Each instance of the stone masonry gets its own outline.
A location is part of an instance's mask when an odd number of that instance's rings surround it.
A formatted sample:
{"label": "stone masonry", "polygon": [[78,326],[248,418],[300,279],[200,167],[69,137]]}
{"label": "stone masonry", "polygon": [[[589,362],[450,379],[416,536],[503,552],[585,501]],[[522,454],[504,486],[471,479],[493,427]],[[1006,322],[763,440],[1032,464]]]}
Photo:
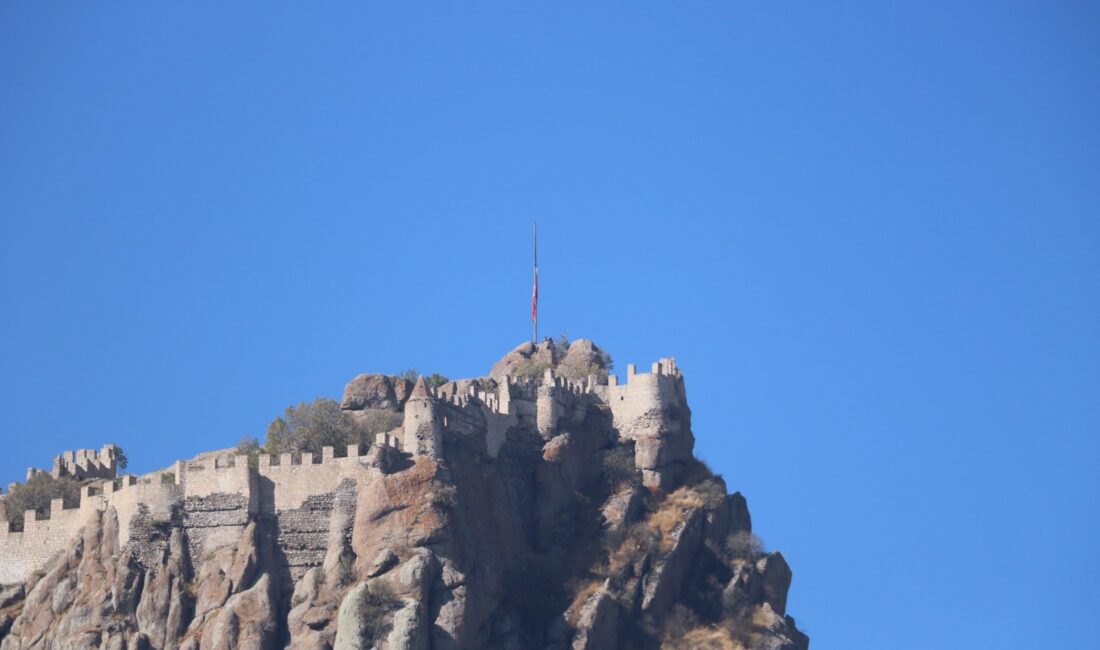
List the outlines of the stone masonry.
{"label": "stone masonry", "polygon": [[[93,512],[112,507],[118,512],[120,541],[140,541],[154,538],[154,523],[180,518],[196,559],[222,547],[236,544],[248,523],[259,516],[273,519],[276,525],[276,545],[290,578],[296,580],[310,568],[321,564],[328,539],[348,533],[339,529],[337,513],[353,502],[356,488],[371,470],[364,450],[352,444],[338,457],[332,447],[325,447],[317,459],[311,454],[260,455],[258,466],[250,469],[247,456],[226,456],[199,462],[176,461],[173,472],[156,477],[115,476],[117,455],[112,444],[97,452],[67,452],[55,460],[54,474],[92,481],[82,488],[80,503],[71,509],[56,499],[47,518],[38,519],[32,510],[25,513],[24,531],[14,532],[0,507],[0,581],[0,585],[22,581],[66,547]],[[670,485],[692,454],[693,444],[683,378],[673,359],[660,359],[649,373],[639,373],[629,364],[623,385],[616,376],[593,375],[577,383],[548,370],[536,379],[519,380],[505,375],[494,380],[459,380],[432,390],[422,379],[395,404],[404,411],[403,428],[378,436],[376,442],[405,455],[443,457],[445,440],[463,440],[495,458],[510,429],[528,426],[544,435],[580,419],[591,405],[608,408],[618,437],[636,441],[636,464],[648,488],[661,491]]]}

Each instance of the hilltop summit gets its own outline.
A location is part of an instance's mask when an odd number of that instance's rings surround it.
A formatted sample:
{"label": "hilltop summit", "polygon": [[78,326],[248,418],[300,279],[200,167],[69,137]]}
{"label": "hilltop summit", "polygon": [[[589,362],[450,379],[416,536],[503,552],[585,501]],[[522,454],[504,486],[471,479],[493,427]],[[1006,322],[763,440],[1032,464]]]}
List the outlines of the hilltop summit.
{"label": "hilltop summit", "polygon": [[[809,642],[786,611],[791,572],[781,553],[766,553],[754,535],[745,499],[693,456],[694,440],[683,374],[673,358],[660,359],[644,373],[629,363],[621,383],[606,353],[590,341],[546,342],[521,344],[494,365],[488,376],[437,383],[369,373],[354,378],[325,417],[373,427],[369,440],[282,453],[206,454],[145,477],[85,474],[77,504],[55,499],[45,516],[1,512],[0,526],[0,650],[63,647],[129,649],[274,648],[476,649],[731,648],[806,649]],[[62,454],[90,467],[89,454]]]}
{"label": "hilltop summit", "polygon": [[518,378],[540,378],[546,370],[550,369],[567,378],[579,381],[587,378],[590,373],[605,379],[611,369],[611,357],[591,341],[586,339],[556,341],[548,338],[537,344],[526,342],[518,346],[496,363],[490,371],[490,377],[499,378],[506,375]]}

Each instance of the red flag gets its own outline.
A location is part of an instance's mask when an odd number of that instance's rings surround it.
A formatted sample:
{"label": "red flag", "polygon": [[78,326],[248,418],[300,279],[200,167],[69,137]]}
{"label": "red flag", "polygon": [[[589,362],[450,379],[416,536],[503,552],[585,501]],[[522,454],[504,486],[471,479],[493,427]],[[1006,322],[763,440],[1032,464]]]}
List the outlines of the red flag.
{"label": "red flag", "polygon": [[531,314],[533,325],[533,334],[532,343],[538,344],[538,326],[537,313],[538,291],[538,267],[537,244],[537,223],[534,224],[533,251],[534,282],[532,295]]}
{"label": "red flag", "polygon": [[536,265],[534,272],[534,282],[531,307],[531,313],[532,321],[537,321],[538,284],[538,269]]}

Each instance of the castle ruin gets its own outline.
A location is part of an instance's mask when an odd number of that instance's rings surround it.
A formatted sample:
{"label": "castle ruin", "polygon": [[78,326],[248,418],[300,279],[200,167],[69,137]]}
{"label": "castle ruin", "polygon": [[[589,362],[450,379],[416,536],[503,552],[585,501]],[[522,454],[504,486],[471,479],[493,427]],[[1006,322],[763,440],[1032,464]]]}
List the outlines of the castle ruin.
{"label": "castle ruin", "polygon": [[509,376],[453,381],[432,389],[421,377],[404,400],[402,426],[378,435],[369,449],[354,445],[339,450],[325,446],[318,457],[308,453],[272,455],[262,454],[254,467],[246,455],[228,455],[201,461],[177,461],[170,472],[142,477],[130,475],[116,477],[118,455],[115,446],[60,454],[50,474],[84,480],[78,505],[53,500],[48,516],[38,517],[34,510],[24,513],[23,531],[13,530],[8,518],[0,519],[0,585],[22,581],[70,543],[92,513],[111,507],[117,512],[120,543],[153,540],[156,522],[181,521],[195,557],[235,543],[251,519],[268,518],[275,523],[276,544],[286,576],[293,580],[322,563],[329,540],[335,535],[351,536],[347,528],[357,486],[365,486],[379,470],[379,455],[444,458],[448,444],[461,444],[478,449],[489,459],[495,459],[510,432],[527,430],[546,438],[558,429],[578,424],[592,408],[608,412],[620,439],[635,441],[635,462],[647,487],[658,492],[673,484],[692,456],[693,444],[683,376],[674,359],[664,358],[653,364],[649,373],[638,373],[634,365],[628,365],[624,384],[614,375],[593,374],[581,381],[571,381],[549,368],[539,377],[521,380]]}

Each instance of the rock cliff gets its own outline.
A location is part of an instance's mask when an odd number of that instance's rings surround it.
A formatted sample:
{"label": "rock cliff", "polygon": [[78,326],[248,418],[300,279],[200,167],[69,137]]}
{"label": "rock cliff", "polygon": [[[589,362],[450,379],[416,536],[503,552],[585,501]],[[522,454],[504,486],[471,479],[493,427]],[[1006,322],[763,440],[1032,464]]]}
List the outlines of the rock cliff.
{"label": "rock cliff", "polygon": [[608,357],[590,341],[560,344],[522,345],[499,361],[488,376],[431,387],[381,375],[362,375],[349,382],[341,407],[355,415],[371,409],[399,412],[403,423],[370,446],[278,457],[208,457],[199,462],[179,462],[160,480],[125,479],[85,489],[79,511],[56,508],[57,516],[80,517],[76,530],[45,563],[10,564],[22,536],[47,530],[48,521],[28,521],[25,532],[0,530],[0,567],[22,578],[0,588],[0,650],[47,648],[161,649],[256,648],[433,650],[468,649],[726,648],[805,649],[809,642],[785,611],[792,572],[780,552],[765,553],[753,535],[746,501],[692,456],[694,441],[683,378],[672,359],[663,359],[643,375],[629,365],[624,385],[607,370]]}

